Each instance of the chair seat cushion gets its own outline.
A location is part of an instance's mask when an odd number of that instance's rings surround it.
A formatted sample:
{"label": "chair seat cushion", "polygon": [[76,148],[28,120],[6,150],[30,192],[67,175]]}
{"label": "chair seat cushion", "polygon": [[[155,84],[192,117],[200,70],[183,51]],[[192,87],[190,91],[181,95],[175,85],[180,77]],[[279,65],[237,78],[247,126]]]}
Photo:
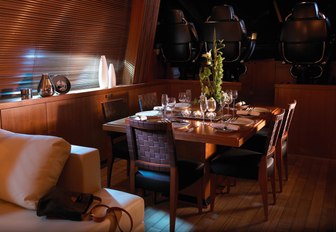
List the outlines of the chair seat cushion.
{"label": "chair seat cushion", "polygon": [[258,152],[264,152],[264,151],[266,148],[267,137],[269,132],[269,128],[268,127],[264,127],[242,145],[242,148]]}
{"label": "chair seat cushion", "polygon": [[[158,192],[169,192],[170,180],[170,174],[165,172],[152,171],[146,170],[139,170],[136,174],[136,186],[139,187]],[[183,189],[189,186],[195,182],[203,176],[204,170],[204,164],[197,162],[184,160],[180,160],[177,162],[179,174],[179,189]]]}
{"label": "chair seat cushion", "polygon": [[[210,172],[213,173],[225,176],[229,176],[233,177],[251,179],[258,179],[259,162],[264,154],[250,150],[238,148],[232,148],[220,154],[218,154],[211,160],[210,165]],[[274,164],[274,159],[270,157],[267,161],[267,167],[269,171],[272,171]]]}

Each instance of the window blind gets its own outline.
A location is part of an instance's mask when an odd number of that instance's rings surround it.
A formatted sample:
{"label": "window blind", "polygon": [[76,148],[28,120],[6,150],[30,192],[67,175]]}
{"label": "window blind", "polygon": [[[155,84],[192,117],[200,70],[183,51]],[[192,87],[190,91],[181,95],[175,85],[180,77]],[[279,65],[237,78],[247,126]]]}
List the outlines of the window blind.
{"label": "window blind", "polygon": [[47,1],[39,0],[14,0],[10,1],[0,1],[0,87],[0,98],[7,98],[18,96],[21,88],[32,88],[35,95],[38,84],[43,73],[48,73],[52,77],[56,75],[65,75],[70,81],[72,90],[92,88],[98,87],[98,68],[101,55],[105,55],[108,63],[113,63],[117,74],[117,82],[122,79],[120,75],[123,69],[125,52],[126,48],[130,15],[131,0],[51,0]]}

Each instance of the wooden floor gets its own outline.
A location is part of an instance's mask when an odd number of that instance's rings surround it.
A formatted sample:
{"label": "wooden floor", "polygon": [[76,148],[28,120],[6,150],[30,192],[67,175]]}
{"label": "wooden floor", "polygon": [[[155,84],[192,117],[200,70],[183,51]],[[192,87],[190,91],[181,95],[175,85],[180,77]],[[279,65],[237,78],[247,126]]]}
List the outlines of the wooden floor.
{"label": "wooden floor", "polygon": [[[176,226],[176,231],[180,232],[195,231],[277,231],[285,232],[290,231],[303,231],[307,232],[314,231],[336,231],[336,160],[331,160],[311,158],[295,155],[289,157],[289,180],[285,181],[283,192],[277,194],[277,204],[269,206],[269,220],[265,222],[259,189],[259,185],[255,181],[237,180],[237,185],[231,188],[230,194],[221,194],[217,195],[215,208],[213,212],[209,212],[208,209],[204,209],[202,214],[197,214],[197,209],[182,202],[178,206]],[[146,204],[145,215],[145,231],[169,231],[169,216],[168,212],[169,208],[168,201],[154,205],[152,195],[144,196]],[[112,188],[128,191],[128,181],[126,173],[126,162],[118,160],[113,169]],[[106,167],[102,171],[103,186],[106,186]],[[272,198],[270,193],[270,203]]]}

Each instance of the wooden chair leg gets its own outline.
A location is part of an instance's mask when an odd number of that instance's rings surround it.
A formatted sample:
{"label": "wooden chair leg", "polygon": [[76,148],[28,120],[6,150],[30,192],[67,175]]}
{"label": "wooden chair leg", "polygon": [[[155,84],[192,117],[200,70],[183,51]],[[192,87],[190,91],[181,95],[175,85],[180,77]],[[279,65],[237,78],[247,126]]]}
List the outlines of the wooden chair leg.
{"label": "wooden chair leg", "polygon": [[276,203],[276,188],[275,181],[276,183],[275,178],[275,170],[274,170],[272,175],[270,177],[271,185],[272,189],[273,201],[274,206]]}
{"label": "wooden chair leg", "polygon": [[284,154],[283,157],[283,165],[284,169],[285,173],[284,171],[285,175],[285,180],[288,180],[288,156],[287,155],[289,154]]}
{"label": "wooden chair leg", "polygon": [[[259,170],[258,182],[259,182],[261,194],[262,196],[262,200],[264,209],[265,219],[267,222],[268,218],[268,198],[267,181],[267,173],[266,168],[262,170]],[[265,167],[267,166],[265,165],[264,165]]]}
{"label": "wooden chair leg", "polygon": [[210,201],[211,199],[210,206],[210,211],[213,211],[214,209],[215,199],[216,195],[217,183],[217,176],[215,174],[211,174],[210,177],[210,186],[211,184],[210,193]]}
{"label": "wooden chair leg", "polygon": [[278,175],[279,187],[279,191],[282,192],[282,184],[283,180],[282,177],[283,179],[282,172],[282,165],[283,161],[281,157],[281,153],[276,159],[276,166]]}
{"label": "wooden chair leg", "polygon": [[197,201],[198,209],[198,213],[200,214],[202,213],[203,203],[203,180],[199,180],[200,184],[199,189],[199,191],[197,195]]}

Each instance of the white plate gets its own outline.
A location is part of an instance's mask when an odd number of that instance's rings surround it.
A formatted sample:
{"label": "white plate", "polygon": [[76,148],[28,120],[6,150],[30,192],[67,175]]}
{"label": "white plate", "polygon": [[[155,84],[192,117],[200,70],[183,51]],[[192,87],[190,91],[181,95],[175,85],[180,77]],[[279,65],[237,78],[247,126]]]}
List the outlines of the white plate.
{"label": "white plate", "polygon": [[152,110],[148,111],[144,111],[136,113],[135,115],[140,116],[148,116],[146,117],[151,116],[160,116],[161,114],[161,112],[156,110]]}
{"label": "white plate", "polygon": [[175,128],[182,128],[190,125],[190,122],[186,120],[177,120],[179,121],[174,121],[172,122],[172,126]]}
{"label": "white plate", "polygon": [[241,117],[239,117],[235,120],[230,120],[227,122],[231,124],[242,125],[248,125],[254,123],[254,120],[247,118]]}
{"label": "white plate", "polygon": [[176,103],[175,108],[178,109],[186,109],[190,107],[190,104],[188,103]]}
{"label": "white plate", "polygon": [[[163,107],[161,106],[155,106],[154,105],[153,110],[159,111],[163,111]],[[167,111],[171,111],[171,108],[169,107],[167,107]]]}
{"label": "white plate", "polygon": [[251,110],[258,112],[270,112],[270,110],[266,108],[260,107],[255,107]]}

